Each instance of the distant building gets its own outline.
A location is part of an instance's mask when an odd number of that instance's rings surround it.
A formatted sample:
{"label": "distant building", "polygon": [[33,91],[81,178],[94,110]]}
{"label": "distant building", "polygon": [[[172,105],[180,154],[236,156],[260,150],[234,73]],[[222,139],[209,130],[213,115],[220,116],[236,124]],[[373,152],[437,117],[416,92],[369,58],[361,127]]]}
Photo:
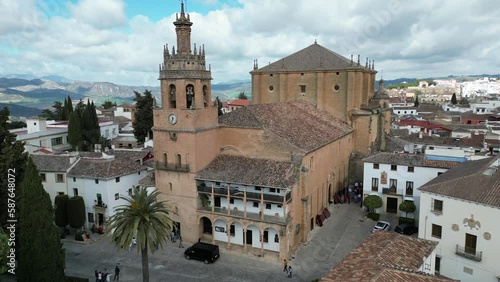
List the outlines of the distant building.
{"label": "distant building", "polygon": [[236,99],[227,103],[227,108],[228,108],[227,112],[230,112],[235,110],[244,106],[250,105],[252,102],[251,100],[241,99]]}

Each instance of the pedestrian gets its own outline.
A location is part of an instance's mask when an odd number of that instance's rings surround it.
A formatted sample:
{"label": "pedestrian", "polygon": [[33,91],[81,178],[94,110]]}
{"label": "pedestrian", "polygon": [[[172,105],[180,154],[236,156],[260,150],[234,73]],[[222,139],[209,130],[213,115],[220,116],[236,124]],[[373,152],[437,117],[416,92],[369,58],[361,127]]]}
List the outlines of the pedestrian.
{"label": "pedestrian", "polygon": [[175,237],[176,235],[174,231],[172,231],[171,236],[171,242],[176,242]]}
{"label": "pedestrian", "polygon": [[119,281],[119,276],[120,270],[118,266],[118,264],[115,268],[115,275],[113,281]]}
{"label": "pedestrian", "polygon": [[183,244],[182,243],[182,238],[179,234],[179,248],[184,248]]}
{"label": "pedestrian", "polygon": [[290,266],[288,266],[288,268],[287,272],[288,278],[292,278],[292,267]]}
{"label": "pedestrian", "polygon": [[107,281],[108,273],[107,268],[104,268],[103,274],[102,281]]}
{"label": "pedestrian", "polygon": [[95,274],[96,282],[99,282],[98,277],[98,272],[99,271],[95,270]]}
{"label": "pedestrian", "polygon": [[97,281],[101,282],[102,280],[102,274],[99,270],[98,275],[98,280]]}
{"label": "pedestrian", "polygon": [[287,272],[288,268],[287,267],[287,261],[285,258],[283,264],[284,264],[284,268],[283,271],[286,272]]}
{"label": "pedestrian", "polygon": [[131,252],[132,249],[137,245],[137,241],[135,237],[134,236],[131,244],[129,247],[129,250],[127,251]]}

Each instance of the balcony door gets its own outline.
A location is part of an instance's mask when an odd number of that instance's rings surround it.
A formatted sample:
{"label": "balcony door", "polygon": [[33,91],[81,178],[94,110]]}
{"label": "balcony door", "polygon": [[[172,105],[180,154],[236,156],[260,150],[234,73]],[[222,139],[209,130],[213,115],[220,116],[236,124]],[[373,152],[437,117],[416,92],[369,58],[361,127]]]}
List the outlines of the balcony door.
{"label": "balcony door", "polygon": [[470,234],[466,233],[465,242],[465,252],[469,254],[475,255],[476,253],[477,236]]}

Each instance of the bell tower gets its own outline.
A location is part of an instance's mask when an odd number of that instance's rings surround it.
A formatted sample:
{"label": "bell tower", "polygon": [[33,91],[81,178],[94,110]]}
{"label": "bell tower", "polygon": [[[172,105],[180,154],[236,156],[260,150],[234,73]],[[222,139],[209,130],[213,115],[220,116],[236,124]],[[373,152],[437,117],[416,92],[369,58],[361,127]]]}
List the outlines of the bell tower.
{"label": "bell tower", "polygon": [[198,199],[194,178],[197,172],[210,163],[218,155],[218,109],[213,103],[211,97],[211,70],[206,67],[204,46],[191,45],[191,28],[193,24],[184,9],[184,2],[182,0],[180,14],[176,13],[176,18],[174,22],[177,42],[171,49],[166,44],[163,48],[163,61],[159,67],[159,75],[162,106],[154,109],[154,141],[155,177],[156,187],[169,202],[175,212],[171,217],[182,231],[183,237],[188,243],[198,239],[189,237],[193,234],[198,234],[197,229],[196,214]]}

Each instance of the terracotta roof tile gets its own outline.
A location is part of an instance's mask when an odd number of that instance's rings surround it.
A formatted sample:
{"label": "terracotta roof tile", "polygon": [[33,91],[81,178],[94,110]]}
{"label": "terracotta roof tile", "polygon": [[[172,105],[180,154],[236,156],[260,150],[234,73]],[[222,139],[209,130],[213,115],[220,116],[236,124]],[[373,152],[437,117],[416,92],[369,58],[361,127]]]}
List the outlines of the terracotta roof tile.
{"label": "terracotta roof tile", "polygon": [[243,99],[235,99],[235,100],[228,102],[228,107],[229,105],[238,106],[242,106],[251,105],[252,101],[251,100]]}
{"label": "terracotta roof tile", "polygon": [[[430,181],[418,189],[424,192],[428,192],[469,201],[493,206],[500,207],[500,174],[497,163],[498,157],[487,157],[487,158],[475,161],[470,161],[454,167],[443,174]],[[490,168],[492,165],[496,165],[496,167]]]}
{"label": "terracotta roof tile", "polygon": [[417,272],[422,264],[424,258],[428,257],[432,252],[437,244],[437,242],[426,240],[398,234],[394,232],[379,231],[372,234],[360,245],[356,248],[324,277],[320,281],[328,282],[339,281],[355,282],[362,281],[387,281],[396,282],[419,281],[425,282],[454,281],[449,279]]}
{"label": "terracotta roof tile", "polygon": [[259,72],[268,72],[310,71],[319,70],[330,71],[335,70],[358,69],[368,70],[374,72],[374,70],[370,70],[362,65],[357,66],[357,61],[351,63],[351,60],[340,55],[316,43],[268,65],[257,70],[252,71],[252,73]]}
{"label": "terracotta roof tile", "polygon": [[362,160],[365,162],[375,163],[390,164],[398,165],[417,166],[423,167],[446,168],[450,168],[460,164],[460,162],[447,161],[435,160],[430,160],[425,157],[425,155],[419,154],[412,154],[392,153],[384,152],[382,153],[378,153],[374,155],[367,157]]}
{"label": "terracotta roof tile", "polygon": [[296,147],[305,152],[309,152],[327,144],[352,132],[353,130],[347,123],[339,119],[324,111],[317,109],[304,101],[293,102],[262,104],[246,106],[224,115],[219,118],[219,125],[229,127],[258,128],[269,131],[288,143]]}
{"label": "terracotta roof tile", "polygon": [[247,185],[263,186],[267,187],[286,188],[290,187],[298,181],[298,172],[291,162],[273,161],[274,160],[249,158],[240,156],[220,155],[214,159],[211,163],[196,175],[196,179],[232,183],[237,183]]}
{"label": "terracotta roof tile", "polygon": [[148,187],[155,187],[156,185],[154,172],[149,172],[146,177],[142,179],[139,181],[139,185],[145,186]]}
{"label": "terracotta roof tile", "polygon": [[146,169],[146,167],[134,161],[123,159],[95,159],[81,158],[75,166],[69,171],[68,176],[71,177],[94,178],[103,179],[109,179],[141,171]]}
{"label": "terracotta roof tile", "polygon": [[40,172],[66,172],[70,168],[73,163],[71,163],[71,156],[67,155],[62,155],[64,156],[59,155],[37,154],[30,154],[31,157]]}

